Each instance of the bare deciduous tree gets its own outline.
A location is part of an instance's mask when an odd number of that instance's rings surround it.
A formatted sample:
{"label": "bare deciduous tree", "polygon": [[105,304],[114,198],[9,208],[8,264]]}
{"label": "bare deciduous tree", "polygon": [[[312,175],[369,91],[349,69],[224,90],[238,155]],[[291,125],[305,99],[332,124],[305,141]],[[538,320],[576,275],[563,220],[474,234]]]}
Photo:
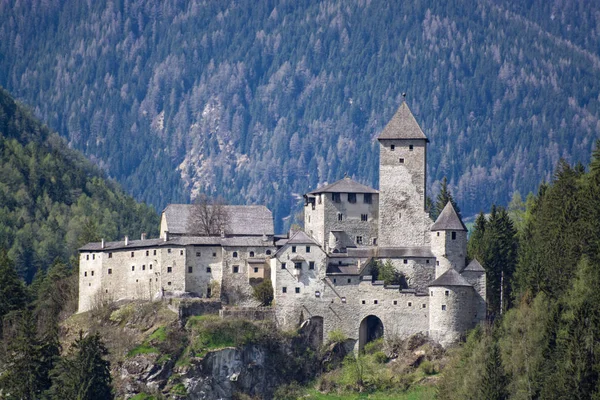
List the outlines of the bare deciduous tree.
{"label": "bare deciduous tree", "polygon": [[199,236],[217,236],[229,232],[229,226],[230,218],[226,209],[224,200],[222,198],[212,199],[201,193],[194,201],[191,208],[187,223],[187,229],[191,234]]}

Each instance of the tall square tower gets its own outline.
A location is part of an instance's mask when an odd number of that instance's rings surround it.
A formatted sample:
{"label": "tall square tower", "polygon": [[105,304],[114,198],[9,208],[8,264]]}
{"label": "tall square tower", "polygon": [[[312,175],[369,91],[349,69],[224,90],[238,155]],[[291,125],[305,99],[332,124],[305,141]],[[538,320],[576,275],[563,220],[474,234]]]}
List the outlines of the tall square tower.
{"label": "tall square tower", "polygon": [[378,245],[382,247],[410,247],[427,245],[430,241],[429,229],[432,222],[425,210],[426,190],[426,158],[428,140],[418,124],[406,103],[404,101],[378,138],[380,144],[379,181],[380,196]]}

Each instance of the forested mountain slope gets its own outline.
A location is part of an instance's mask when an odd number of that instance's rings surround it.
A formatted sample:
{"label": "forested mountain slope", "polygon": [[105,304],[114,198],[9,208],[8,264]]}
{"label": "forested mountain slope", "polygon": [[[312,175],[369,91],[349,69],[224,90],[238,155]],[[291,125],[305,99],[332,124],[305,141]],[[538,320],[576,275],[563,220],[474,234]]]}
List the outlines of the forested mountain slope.
{"label": "forested mountain slope", "polygon": [[33,107],[35,113],[124,185],[131,194],[160,208],[169,202],[184,201],[199,190],[224,196],[229,202],[266,204],[273,210],[278,231],[285,226],[298,203],[298,194],[348,174],[362,182],[376,186],[378,149],[374,139],[401,102],[402,91],[431,142],[428,171],[430,188],[445,175],[465,217],[487,208],[493,202],[506,204],[515,189],[527,194],[542,180],[550,178],[559,158],[588,162],[594,140],[600,135],[600,87],[599,28],[600,3],[581,0],[562,1],[528,0],[399,2],[380,0],[279,1],[259,0],[224,1],[126,0],[99,2],[31,0],[0,3],[0,82]]}
{"label": "forested mountain slope", "polygon": [[115,240],[126,235],[139,235],[142,231],[154,236],[158,234],[158,215],[151,207],[136,203],[133,198],[125,194],[119,186],[105,179],[103,172],[87,160],[78,152],[68,148],[65,141],[33,118],[28,111],[14,101],[6,91],[0,88],[0,252],[6,249],[20,275],[30,281],[38,270],[45,270],[57,259],[68,262],[78,247],[88,242],[101,239]]}

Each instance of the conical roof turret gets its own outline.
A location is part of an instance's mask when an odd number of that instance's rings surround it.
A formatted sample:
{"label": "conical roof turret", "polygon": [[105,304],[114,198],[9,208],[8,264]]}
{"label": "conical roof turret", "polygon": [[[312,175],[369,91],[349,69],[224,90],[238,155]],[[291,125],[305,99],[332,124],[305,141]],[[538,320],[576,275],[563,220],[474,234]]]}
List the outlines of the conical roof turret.
{"label": "conical roof turret", "polygon": [[449,230],[458,231],[467,231],[466,227],[458,215],[451,202],[449,200],[446,205],[431,228],[431,231]]}
{"label": "conical roof turret", "polygon": [[378,137],[378,140],[419,139],[429,141],[423,132],[405,101],[403,102],[394,115],[383,130]]}

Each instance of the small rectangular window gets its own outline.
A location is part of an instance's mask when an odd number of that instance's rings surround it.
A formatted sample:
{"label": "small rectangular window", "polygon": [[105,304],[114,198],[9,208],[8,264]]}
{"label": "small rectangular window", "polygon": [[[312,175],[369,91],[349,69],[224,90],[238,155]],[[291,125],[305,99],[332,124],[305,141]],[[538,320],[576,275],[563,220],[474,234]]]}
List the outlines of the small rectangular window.
{"label": "small rectangular window", "polygon": [[368,214],[361,214],[361,221],[365,222],[368,221]]}
{"label": "small rectangular window", "polygon": [[201,253],[200,252],[196,252],[196,257],[201,257]]}
{"label": "small rectangular window", "polygon": [[436,265],[439,266],[440,264],[440,262],[438,261],[436,261]]}
{"label": "small rectangular window", "polygon": [[395,145],[391,144],[393,145],[390,145],[390,149],[391,151],[395,151]]}
{"label": "small rectangular window", "polygon": [[287,293],[287,287],[282,287],[282,293]]}
{"label": "small rectangular window", "polygon": [[169,255],[170,253],[171,255],[172,250],[170,247],[167,251]]}
{"label": "small rectangular window", "polygon": [[356,194],[354,193],[348,193],[348,202],[351,203],[356,203]]}
{"label": "small rectangular window", "polygon": [[361,244],[363,243],[363,239],[362,236],[357,236],[356,238],[356,242],[357,244]]}
{"label": "small rectangular window", "polygon": [[335,277],[333,280],[333,283],[337,283],[337,279]]}
{"label": "small rectangular window", "polygon": [[452,240],[456,240],[456,232],[452,232]]}
{"label": "small rectangular window", "polygon": [[424,309],[426,308],[426,304],[424,302],[422,305],[423,310]]}
{"label": "small rectangular window", "polygon": [[296,253],[296,246],[292,246],[291,251],[292,253]]}
{"label": "small rectangular window", "polygon": [[149,264],[149,269],[152,270],[153,268],[152,264]]}
{"label": "small rectangular window", "polygon": [[132,259],[134,257],[134,253],[132,250],[131,255]]}
{"label": "small rectangular window", "polygon": [[172,282],[169,281],[168,283],[167,281],[167,285],[170,286],[172,285]]}
{"label": "small rectangular window", "polygon": [[146,252],[146,256],[149,256],[149,252],[148,249]]}
{"label": "small rectangular window", "polygon": [[372,194],[368,193],[365,193],[363,196],[364,203],[367,204],[372,204]]}
{"label": "small rectangular window", "polygon": [[449,292],[447,289],[445,292],[445,296],[449,296]]}
{"label": "small rectangular window", "polygon": [[206,270],[207,273],[211,273],[211,267],[207,267]]}
{"label": "small rectangular window", "polygon": [[302,269],[302,263],[300,262],[295,262],[294,265],[296,269]]}
{"label": "small rectangular window", "polygon": [[239,267],[238,265],[234,265],[233,268],[233,273],[239,273]]}
{"label": "small rectangular window", "polygon": [[442,305],[441,307],[442,311],[446,311],[446,305]]}
{"label": "small rectangular window", "polygon": [[367,303],[365,302],[367,301],[363,300],[361,302],[363,305]]}
{"label": "small rectangular window", "polygon": [[404,264],[408,264],[408,260],[406,259],[404,259],[403,262]]}
{"label": "small rectangular window", "polygon": [[153,255],[156,256],[156,250],[153,250]]}
{"label": "small rectangular window", "polygon": [[342,213],[338,213],[337,216],[338,217],[338,221],[342,221],[343,219],[343,215]]}
{"label": "small rectangular window", "polygon": [[408,302],[407,305],[408,307],[412,307],[412,302]]}
{"label": "small rectangular window", "polygon": [[409,145],[409,151],[413,151],[414,148],[413,145]]}
{"label": "small rectangular window", "polygon": [[310,270],[314,270],[315,268],[315,263],[314,261],[310,261],[309,264],[309,268]]}
{"label": "small rectangular window", "polygon": [[132,266],[131,269],[131,271],[135,271],[135,266]]}
{"label": "small rectangular window", "polygon": [[373,238],[372,240],[372,244],[375,245],[377,245],[377,238]]}
{"label": "small rectangular window", "polygon": [[215,257],[217,256],[216,252],[213,252],[212,256]]}
{"label": "small rectangular window", "polygon": [[393,303],[395,305],[399,304],[398,303],[397,300],[394,300]]}
{"label": "small rectangular window", "polygon": [[430,261],[428,258],[426,261],[426,264],[429,264],[430,262]]}
{"label": "small rectangular window", "polygon": [[258,273],[259,272],[259,268],[258,267],[254,267],[254,273]]}
{"label": "small rectangular window", "polygon": [[306,253],[310,253],[311,251],[311,247],[310,246],[306,246]]}
{"label": "small rectangular window", "polygon": [[92,257],[93,260],[95,260],[95,254],[93,254]]}
{"label": "small rectangular window", "polygon": [[145,265],[142,265],[142,270],[145,270],[146,269]]}
{"label": "small rectangular window", "polygon": [[109,267],[108,272],[109,275],[112,274],[112,269],[110,268]]}
{"label": "small rectangular window", "polygon": [[434,292],[432,291],[430,291],[430,295],[433,296],[434,296]]}
{"label": "small rectangular window", "polygon": [[349,284],[352,282],[351,278],[348,278],[347,280],[347,284],[348,282]]}
{"label": "small rectangular window", "polygon": [[167,272],[170,273],[172,272],[172,267],[167,267]]}
{"label": "small rectangular window", "polygon": [[184,252],[183,250],[180,250],[180,255],[183,256]]}
{"label": "small rectangular window", "polygon": [[296,294],[300,293],[300,288],[298,287],[295,288],[295,293],[298,293]]}
{"label": "small rectangular window", "polygon": [[112,258],[113,254],[111,251],[109,254],[108,252],[108,257],[109,259]]}
{"label": "small rectangular window", "polygon": [[193,272],[193,268],[194,267],[190,266],[188,268],[188,273],[192,273]]}
{"label": "small rectangular window", "polygon": [[374,304],[378,304],[378,300],[374,300]]}
{"label": "small rectangular window", "polygon": [[85,271],[84,274],[85,277],[87,277],[87,271]]}
{"label": "small rectangular window", "polygon": [[286,263],[284,262],[282,262],[281,267],[281,269],[286,269]]}
{"label": "small rectangular window", "polygon": [[89,260],[89,254],[86,255],[86,260]]}
{"label": "small rectangular window", "polygon": [[399,158],[399,163],[402,164],[404,163],[404,158]]}
{"label": "small rectangular window", "polygon": [[332,201],[337,203],[341,202],[341,194],[339,193],[332,193]]}

